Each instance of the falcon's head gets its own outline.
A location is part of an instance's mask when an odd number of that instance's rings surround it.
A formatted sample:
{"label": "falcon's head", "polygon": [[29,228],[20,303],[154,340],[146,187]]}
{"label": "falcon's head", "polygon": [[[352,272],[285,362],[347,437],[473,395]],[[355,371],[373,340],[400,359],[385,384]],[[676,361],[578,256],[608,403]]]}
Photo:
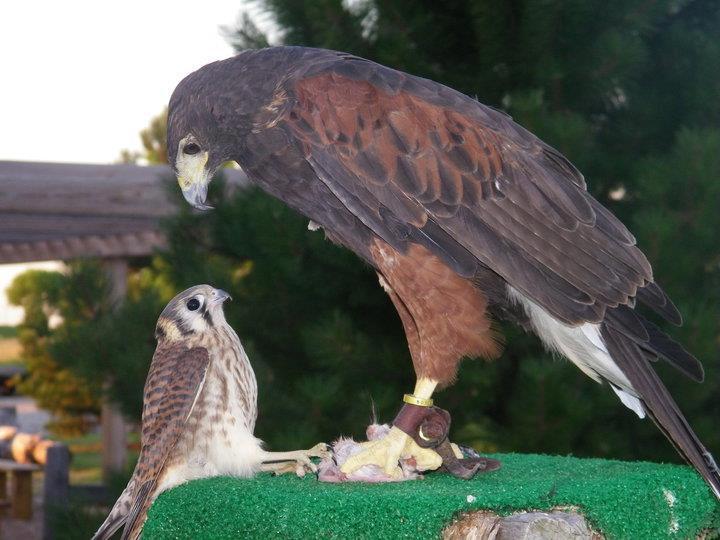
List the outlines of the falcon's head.
{"label": "falcon's head", "polygon": [[156,338],[173,340],[183,338],[195,334],[202,334],[216,328],[227,325],[223,311],[223,304],[226,300],[231,298],[229,294],[221,289],[217,289],[209,285],[198,285],[181,292],[170,301],[161,314],[156,327]]}

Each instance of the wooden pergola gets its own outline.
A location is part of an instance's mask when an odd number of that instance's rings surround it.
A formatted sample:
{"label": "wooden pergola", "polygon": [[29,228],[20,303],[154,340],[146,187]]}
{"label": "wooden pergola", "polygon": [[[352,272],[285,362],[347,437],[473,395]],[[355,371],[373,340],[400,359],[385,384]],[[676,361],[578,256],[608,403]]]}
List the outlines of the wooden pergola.
{"label": "wooden pergola", "polygon": [[[128,258],[149,256],[166,243],[160,224],[161,220],[175,212],[170,190],[175,181],[168,166],[104,165],[0,161],[0,264],[53,260],[66,261],[79,258],[101,258],[112,282],[112,300],[117,306],[126,295]],[[112,404],[106,403],[102,410],[103,454],[103,471],[105,476],[124,468],[126,460],[126,427],[122,417]],[[226,169],[225,174],[230,189],[246,184],[246,178],[240,170]]]}

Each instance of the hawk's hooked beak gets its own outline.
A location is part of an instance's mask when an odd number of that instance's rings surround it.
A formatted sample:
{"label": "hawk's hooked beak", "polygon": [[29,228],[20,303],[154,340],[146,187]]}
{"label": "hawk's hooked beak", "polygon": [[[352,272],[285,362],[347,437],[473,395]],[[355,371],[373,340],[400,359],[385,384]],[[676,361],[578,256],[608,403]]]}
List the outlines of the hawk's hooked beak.
{"label": "hawk's hooked beak", "polygon": [[187,202],[195,208],[201,210],[209,210],[214,207],[206,204],[208,186],[211,176],[206,167],[208,160],[208,152],[203,152],[192,155],[184,155],[180,154],[176,163],[178,183]]}
{"label": "hawk's hooked beak", "polygon": [[[214,208],[210,205],[206,204],[208,185],[209,181],[205,178],[187,183],[188,181],[182,178],[179,178],[179,182],[181,186],[182,192],[185,199],[190,205],[199,210],[210,210]],[[185,188],[182,187],[184,180],[187,184]]]}

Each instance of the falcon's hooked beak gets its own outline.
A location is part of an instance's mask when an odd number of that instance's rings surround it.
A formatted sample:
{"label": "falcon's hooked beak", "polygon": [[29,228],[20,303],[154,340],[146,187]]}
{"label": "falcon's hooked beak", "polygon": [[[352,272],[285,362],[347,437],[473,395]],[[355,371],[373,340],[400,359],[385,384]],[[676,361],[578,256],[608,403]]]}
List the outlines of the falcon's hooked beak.
{"label": "falcon's hooked beak", "polygon": [[215,304],[223,304],[227,300],[233,300],[229,293],[221,289],[215,289],[212,294],[211,302]]}

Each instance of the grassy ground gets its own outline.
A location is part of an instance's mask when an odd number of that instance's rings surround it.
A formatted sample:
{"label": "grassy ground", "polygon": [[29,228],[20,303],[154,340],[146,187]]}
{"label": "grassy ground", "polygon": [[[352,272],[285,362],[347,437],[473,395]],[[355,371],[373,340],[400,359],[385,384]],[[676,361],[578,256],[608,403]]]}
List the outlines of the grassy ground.
{"label": "grassy ground", "polygon": [[595,529],[601,531],[609,538],[693,538],[710,529],[715,531],[720,525],[720,506],[697,474],[687,466],[536,455],[503,454],[494,456],[504,464],[500,470],[466,481],[453,478],[446,474],[430,474],[425,480],[387,484],[324,484],[309,476],[305,478],[260,476],[254,479],[218,478],[195,481],[161,494],[150,510],[143,537],[149,539],[177,539],[284,538],[288,539],[341,538],[383,539],[388,538],[438,538],[443,528],[461,513],[481,509],[507,514],[530,509],[544,510],[559,507],[578,507]]}
{"label": "grassy ground", "polygon": [[17,337],[17,327],[13,326],[0,326],[0,339],[5,338],[12,338]]}

